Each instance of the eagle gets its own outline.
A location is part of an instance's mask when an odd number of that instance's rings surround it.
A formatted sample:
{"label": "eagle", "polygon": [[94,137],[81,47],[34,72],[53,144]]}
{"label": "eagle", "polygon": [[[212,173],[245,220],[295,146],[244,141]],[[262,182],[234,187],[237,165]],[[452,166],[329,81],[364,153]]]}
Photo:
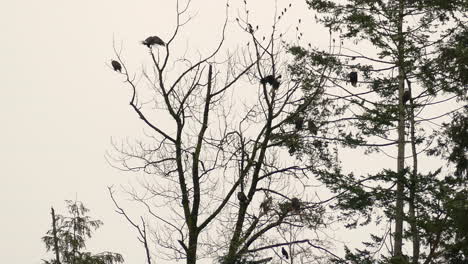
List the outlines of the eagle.
{"label": "eagle", "polygon": [[145,39],[145,40],[141,42],[142,44],[148,46],[146,47],[151,48],[151,46],[156,45],[165,46],[165,44],[163,40],[157,36],[151,36]]}
{"label": "eagle", "polygon": [[279,80],[281,77],[281,75],[275,78],[275,76],[271,75],[267,75],[269,76],[266,76],[260,80],[260,83],[264,85],[268,83],[269,84],[275,89],[277,89],[278,88],[280,84]]}
{"label": "eagle", "polygon": [[283,246],[281,250],[281,251],[284,258],[289,259],[289,255],[287,251]]}
{"label": "eagle", "polygon": [[260,207],[264,212],[268,212],[269,211],[271,206],[272,200],[270,197],[267,197],[260,205]]}
{"label": "eagle", "polygon": [[318,128],[317,127],[312,120],[308,120],[308,128],[309,130],[313,135],[317,135],[318,131]]}
{"label": "eagle", "polygon": [[247,202],[247,198],[243,192],[238,192],[237,197],[241,203],[245,203]]}
{"label": "eagle", "polygon": [[296,130],[301,130],[303,129],[304,119],[301,117],[297,117],[295,121],[295,126]]}
{"label": "eagle", "polygon": [[289,152],[290,155],[293,155],[296,151],[296,147],[295,146],[291,144],[292,145],[287,146],[289,147],[288,153]]}
{"label": "eagle", "polygon": [[354,87],[358,86],[357,85],[358,80],[358,76],[357,72],[353,71],[354,72],[349,73],[349,80]]}
{"label": "eagle", "polygon": [[118,71],[121,72],[122,67],[120,63],[118,61],[114,60],[111,61],[112,68],[113,66],[114,71]]}
{"label": "eagle", "polygon": [[297,211],[301,210],[300,209],[301,203],[299,199],[295,197],[291,199],[291,206],[292,210]]}
{"label": "eagle", "polygon": [[405,89],[403,96],[403,103],[404,105],[410,100],[411,96],[410,91],[407,89]]}

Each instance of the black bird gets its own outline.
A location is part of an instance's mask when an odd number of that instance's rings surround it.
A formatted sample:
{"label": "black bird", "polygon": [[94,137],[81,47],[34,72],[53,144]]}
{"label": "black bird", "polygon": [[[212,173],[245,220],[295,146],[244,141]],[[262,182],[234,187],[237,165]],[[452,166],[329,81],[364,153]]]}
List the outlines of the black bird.
{"label": "black bird", "polygon": [[300,209],[300,200],[297,198],[295,197],[291,199],[291,208],[295,211],[299,211]]}
{"label": "black bird", "polygon": [[284,258],[289,259],[289,255],[285,248],[283,246],[281,251]]}
{"label": "black bird", "polygon": [[118,71],[121,72],[122,67],[120,63],[118,61],[112,60],[111,62],[112,68],[113,66],[114,71]]}
{"label": "black bird", "polygon": [[290,145],[289,148],[288,152],[289,152],[290,155],[293,155],[296,151],[296,147],[294,145]]}
{"label": "black bird", "polygon": [[410,100],[411,96],[410,92],[409,90],[405,90],[403,96],[403,103],[404,105]]}
{"label": "black bird", "polygon": [[297,117],[295,121],[295,126],[296,130],[301,130],[303,129],[304,119],[301,117]]}
{"label": "black bird", "polygon": [[349,79],[351,83],[354,87],[356,87],[358,80],[358,76],[357,72],[353,71],[354,72],[349,73]]}
{"label": "black bird", "polygon": [[318,131],[318,128],[317,127],[312,120],[308,120],[308,128],[309,130],[313,135],[317,135]]}
{"label": "black bird", "polygon": [[241,203],[245,203],[247,202],[247,198],[243,192],[238,192],[237,196],[239,200]]}
{"label": "black bird", "polygon": [[275,76],[271,75],[267,75],[269,76],[266,76],[260,80],[261,84],[263,84],[264,85],[268,83],[269,84],[275,89],[277,89],[278,88],[280,84],[279,80],[281,77],[281,75],[275,78]]}
{"label": "black bird", "polygon": [[165,46],[165,44],[163,40],[162,40],[157,36],[151,36],[145,39],[145,40],[141,42],[142,44],[147,46],[149,48],[154,45],[158,45]]}
{"label": "black bird", "polygon": [[260,205],[260,207],[264,212],[268,212],[270,209],[272,201],[270,197],[267,197]]}

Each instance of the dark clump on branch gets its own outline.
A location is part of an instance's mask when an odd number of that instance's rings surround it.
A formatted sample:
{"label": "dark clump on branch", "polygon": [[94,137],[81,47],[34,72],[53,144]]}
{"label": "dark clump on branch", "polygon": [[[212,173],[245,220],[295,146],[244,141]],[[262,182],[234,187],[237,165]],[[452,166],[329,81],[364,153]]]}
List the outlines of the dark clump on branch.
{"label": "dark clump on branch", "polygon": [[299,211],[300,209],[301,204],[299,199],[294,197],[294,198],[291,199],[291,209],[295,211]]}
{"label": "dark clump on branch", "polygon": [[163,40],[156,36],[151,36],[145,39],[145,40],[141,42],[142,44],[147,46],[149,48],[154,45],[158,45],[165,46],[165,44]]}
{"label": "dark clump on branch", "polygon": [[272,202],[272,199],[269,197],[268,197],[260,204],[260,208],[264,211],[263,212],[267,213],[266,212],[270,211]]}
{"label": "dark clump on branch", "polygon": [[292,155],[298,150],[296,149],[301,149],[302,145],[301,144],[300,136],[296,133],[292,133],[294,134],[289,134],[283,138],[282,138],[284,146],[286,146],[288,149],[289,154]]}
{"label": "dark clump on branch", "polygon": [[281,251],[284,258],[289,259],[289,255],[287,251],[283,246],[281,250]]}
{"label": "dark clump on branch", "polygon": [[411,95],[409,90],[405,90],[403,96],[403,102],[404,106],[411,98]]}
{"label": "dark clump on branch", "polygon": [[268,83],[269,84],[275,89],[276,89],[279,87],[280,83],[281,74],[277,77],[276,77],[272,75],[267,75],[269,76],[266,76],[260,80],[261,84],[263,84],[264,85]]}
{"label": "dark clump on branch", "polygon": [[290,155],[293,155],[296,151],[296,147],[293,145],[289,146],[289,147],[288,151]]}
{"label": "dark clump on branch", "polygon": [[304,123],[304,119],[301,117],[297,117],[295,120],[295,126],[296,130],[302,130],[303,128]]}
{"label": "dark clump on branch", "polygon": [[121,72],[122,67],[120,63],[118,61],[112,60],[111,62],[112,68],[113,66],[114,71],[118,71]]}
{"label": "dark clump on branch", "polygon": [[247,198],[243,192],[239,192],[237,195],[237,197],[241,203],[245,203],[247,202]]}
{"label": "dark clump on branch", "polygon": [[354,87],[358,86],[357,85],[358,80],[358,76],[357,72],[353,71],[354,72],[349,73],[349,80]]}
{"label": "dark clump on branch", "polygon": [[308,128],[310,132],[314,135],[317,135],[318,131],[318,129],[314,122],[312,120],[308,120]]}

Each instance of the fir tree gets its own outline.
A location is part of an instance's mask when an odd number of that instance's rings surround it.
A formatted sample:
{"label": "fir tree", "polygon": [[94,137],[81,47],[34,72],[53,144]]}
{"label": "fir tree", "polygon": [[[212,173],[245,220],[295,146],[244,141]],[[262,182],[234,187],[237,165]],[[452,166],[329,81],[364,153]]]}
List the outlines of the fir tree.
{"label": "fir tree", "polygon": [[46,251],[55,251],[55,259],[44,260],[44,264],[106,264],[123,263],[123,258],[120,254],[111,252],[104,252],[96,254],[85,251],[86,247],[86,240],[91,238],[93,232],[103,224],[101,220],[94,220],[86,214],[90,211],[81,202],[66,200],[68,211],[68,216],[56,215],[52,207],[52,229],[47,232],[46,236],[42,237],[42,241],[45,243]]}

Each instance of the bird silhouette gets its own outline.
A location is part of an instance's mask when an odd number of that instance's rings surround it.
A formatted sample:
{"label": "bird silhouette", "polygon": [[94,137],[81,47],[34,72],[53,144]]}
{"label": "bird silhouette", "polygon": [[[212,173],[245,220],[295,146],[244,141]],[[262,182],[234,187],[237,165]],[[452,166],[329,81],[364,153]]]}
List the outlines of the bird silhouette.
{"label": "bird silhouette", "polygon": [[289,148],[288,152],[289,152],[290,155],[293,155],[296,151],[296,147],[294,145],[290,145]]}
{"label": "bird silhouette", "polygon": [[295,121],[295,126],[296,130],[302,130],[303,128],[304,123],[304,119],[301,117],[297,117]]}
{"label": "bird silhouette", "polygon": [[313,135],[317,135],[318,131],[318,128],[317,127],[312,120],[308,120],[308,128],[309,130]]}
{"label": "bird silhouette", "polygon": [[114,71],[118,71],[121,72],[122,67],[120,63],[118,61],[112,60],[111,62],[112,68],[113,66]]}
{"label": "bird silhouette", "polygon": [[151,48],[151,46],[156,45],[165,46],[165,44],[163,40],[157,36],[151,36],[145,39],[145,40],[141,42],[142,44],[148,46],[146,47]]}
{"label": "bird silhouette", "polygon": [[404,105],[410,100],[411,96],[410,92],[409,90],[405,90],[403,96],[403,103]]}
{"label": "bird silhouette", "polygon": [[357,72],[353,71],[354,72],[349,73],[349,79],[351,83],[354,87],[356,87],[358,80],[358,76]]}
{"label": "bird silhouette", "polygon": [[281,251],[284,258],[289,259],[289,255],[287,251],[283,246],[281,250]]}
{"label": "bird silhouette", "polygon": [[279,80],[281,77],[281,75],[275,78],[275,76],[271,75],[267,75],[269,76],[266,76],[260,80],[261,84],[263,84],[264,85],[268,83],[269,84],[275,89],[277,89],[278,88],[280,84]]}
{"label": "bird silhouette", "polygon": [[295,197],[291,199],[291,208],[295,211],[299,211],[300,209],[301,204],[299,199]]}
{"label": "bird silhouette", "polygon": [[260,204],[260,208],[265,212],[267,212],[271,209],[270,208],[272,201],[270,197],[268,197]]}
{"label": "bird silhouette", "polygon": [[241,203],[245,203],[247,202],[247,198],[243,192],[238,192],[237,196],[239,200]]}

